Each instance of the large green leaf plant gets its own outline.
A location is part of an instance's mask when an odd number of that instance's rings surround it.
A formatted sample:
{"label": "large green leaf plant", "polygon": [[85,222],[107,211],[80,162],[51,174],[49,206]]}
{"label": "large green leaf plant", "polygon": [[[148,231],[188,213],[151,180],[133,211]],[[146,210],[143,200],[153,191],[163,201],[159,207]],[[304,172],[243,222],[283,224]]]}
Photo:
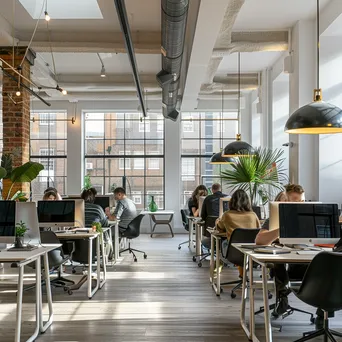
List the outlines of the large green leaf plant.
{"label": "large green leaf plant", "polygon": [[283,164],[284,160],[283,155],[283,151],[278,149],[273,150],[260,147],[253,152],[249,153],[245,152],[236,158],[236,163],[232,164],[228,169],[221,171],[221,176],[226,185],[233,191],[240,189],[245,190],[248,194],[253,205],[265,205],[268,201],[274,197],[276,193],[283,190],[283,184],[287,182],[287,178]]}
{"label": "large green leaf plant", "polygon": [[13,187],[16,183],[31,182],[35,179],[44,168],[42,164],[35,162],[30,161],[25,163],[19,167],[13,168],[12,161],[12,156],[9,154],[3,154],[1,160],[0,175],[0,179],[10,179],[11,183],[7,196],[7,200],[11,199],[12,200],[22,200],[26,199],[25,197],[25,193],[18,191],[11,197],[11,194]]}

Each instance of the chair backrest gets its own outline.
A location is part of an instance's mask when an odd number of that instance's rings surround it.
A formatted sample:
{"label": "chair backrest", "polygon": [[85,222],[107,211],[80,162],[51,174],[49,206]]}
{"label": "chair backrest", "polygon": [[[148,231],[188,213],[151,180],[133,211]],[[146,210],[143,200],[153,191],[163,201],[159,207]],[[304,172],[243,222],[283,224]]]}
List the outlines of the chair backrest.
{"label": "chair backrest", "polygon": [[210,237],[210,233],[205,229],[210,228],[215,228],[215,223],[218,218],[218,216],[207,216],[207,217],[204,224],[202,234],[203,235],[207,237]]}
{"label": "chair backrest", "polygon": [[330,252],[321,252],[314,257],[307,270],[297,295],[301,300],[310,305],[327,311],[337,311],[342,309],[342,253]]}
{"label": "chair backrest", "polygon": [[189,210],[185,209],[181,209],[180,211],[182,220],[183,228],[187,231],[189,231],[189,224],[188,220],[187,215],[189,215]]}
{"label": "chair backrest", "polygon": [[[65,260],[65,256],[61,247],[49,252],[48,253],[48,257],[49,265],[50,269],[53,268],[57,267],[63,264]],[[56,235],[53,231],[41,231],[40,234],[41,243],[44,244],[60,244],[60,241]]]}
{"label": "chair backrest", "polygon": [[140,234],[140,228],[141,222],[144,216],[144,214],[140,214],[132,220],[128,225],[126,230],[122,233],[121,234],[122,237],[126,237],[130,239],[132,239],[138,237]]}
{"label": "chair backrest", "polygon": [[234,264],[239,266],[243,266],[244,262],[244,254],[232,246],[231,245],[235,243],[254,243],[257,235],[259,231],[259,229],[240,228],[236,228],[232,233],[228,244],[227,256],[225,256],[228,261]]}

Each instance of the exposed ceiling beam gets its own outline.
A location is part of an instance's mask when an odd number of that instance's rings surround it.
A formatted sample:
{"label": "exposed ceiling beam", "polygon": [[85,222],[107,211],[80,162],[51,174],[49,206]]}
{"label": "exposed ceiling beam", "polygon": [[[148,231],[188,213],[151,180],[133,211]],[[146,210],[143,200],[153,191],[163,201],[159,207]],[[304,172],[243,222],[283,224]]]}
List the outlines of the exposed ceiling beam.
{"label": "exposed ceiling beam", "polygon": [[220,29],[227,5],[227,0],[202,0],[199,9],[195,34],[191,53],[183,97],[181,111],[192,110],[197,107],[197,97],[206,75],[206,70],[211,57],[215,42]]}

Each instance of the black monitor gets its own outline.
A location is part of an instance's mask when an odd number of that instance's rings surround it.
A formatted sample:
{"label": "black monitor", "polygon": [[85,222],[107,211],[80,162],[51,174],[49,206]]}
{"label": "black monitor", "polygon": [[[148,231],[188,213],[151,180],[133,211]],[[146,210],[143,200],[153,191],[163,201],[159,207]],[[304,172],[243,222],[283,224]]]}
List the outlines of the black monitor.
{"label": "black monitor", "polygon": [[260,221],[262,219],[261,214],[261,207],[259,206],[252,206],[253,213],[254,212],[257,216]]}
{"label": "black monitor", "polygon": [[108,206],[109,208],[113,207],[113,195],[99,195],[95,197],[95,199],[94,203],[101,206],[103,209],[104,211]]}
{"label": "black monitor", "polygon": [[16,209],[16,202],[14,201],[0,201],[0,243],[6,244],[13,243],[14,243],[15,237],[15,231]]}
{"label": "black monitor", "polygon": [[65,201],[38,201],[38,206],[37,206],[39,226],[43,228],[54,227],[70,227],[75,225],[75,201],[71,200]]}
{"label": "black monitor", "polygon": [[303,203],[279,203],[280,242],[284,244],[323,244],[336,243],[340,238],[341,233],[339,223],[338,208],[337,204],[320,203],[313,204],[309,202]]}

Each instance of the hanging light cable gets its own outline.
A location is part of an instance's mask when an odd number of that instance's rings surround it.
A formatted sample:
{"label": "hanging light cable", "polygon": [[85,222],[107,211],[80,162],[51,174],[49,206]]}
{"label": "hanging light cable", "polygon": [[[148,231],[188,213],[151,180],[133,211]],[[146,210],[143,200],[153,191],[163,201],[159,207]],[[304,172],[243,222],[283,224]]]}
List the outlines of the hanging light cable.
{"label": "hanging light cable", "polygon": [[320,45],[320,5],[319,0],[317,0],[317,19],[316,17],[317,25],[316,29],[317,39],[317,62],[316,75],[317,85],[315,90],[314,88],[314,102],[313,102],[298,109],[290,116],[285,125],[284,132],[292,134],[327,134],[342,133],[342,110],[336,106],[322,101],[322,89],[320,88],[319,71],[319,64],[320,55],[319,51]]}
{"label": "hanging light cable", "polygon": [[44,10],[45,17],[45,19],[48,23],[51,19],[51,18],[48,13],[47,8],[47,4],[48,0],[46,0],[45,3],[45,12]]}
{"label": "hanging light cable", "polygon": [[224,99],[224,95],[223,88],[222,86],[221,95],[221,105],[220,122],[219,120],[220,128],[220,152],[214,153],[212,157],[210,158],[209,163],[210,164],[223,165],[234,163],[235,163],[235,159],[233,158],[226,158],[222,156],[222,142],[223,122],[223,115]]}
{"label": "hanging light cable", "polygon": [[241,98],[241,59],[240,52],[238,52],[238,117],[237,115],[238,123],[238,133],[236,136],[236,141],[230,143],[224,148],[222,153],[222,157],[234,157],[243,156],[244,152],[248,154],[254,152],[253,147],[249,144],[243,141],[241,141],[240,126]]}
{"label": "hanging light cable", "polygon": [[99,53],[97,53],[97,55],[101,63],[101,69],[100,76],[103,78],[107,77],[106,76],[106,72],[104,64],[102,59]]}

